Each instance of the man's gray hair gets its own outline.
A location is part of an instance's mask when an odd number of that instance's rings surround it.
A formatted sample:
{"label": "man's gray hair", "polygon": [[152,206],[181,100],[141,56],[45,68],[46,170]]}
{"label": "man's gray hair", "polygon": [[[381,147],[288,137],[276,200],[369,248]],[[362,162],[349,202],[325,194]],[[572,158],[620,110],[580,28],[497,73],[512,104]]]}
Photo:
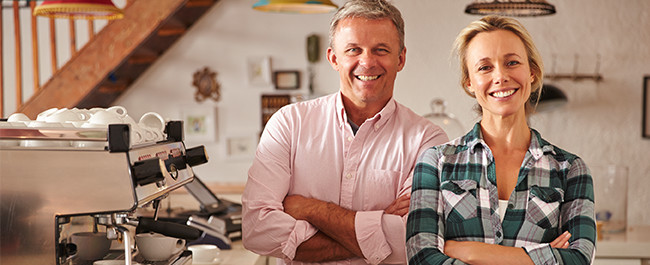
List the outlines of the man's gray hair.
{"label": "man's gray hair", "polygon": [[343,5],[335,14],[330,24],[329,35],[329,44],[333,49],[334,37],[339,22],[344,19],[351,18],[380,19],[390,19],[393,23],[398,31],[400,46],[400,51],[404,49],[404,37],[405,33],[404,28],[404,23],[400,11],[390,3],[385,0],[350,0]]}

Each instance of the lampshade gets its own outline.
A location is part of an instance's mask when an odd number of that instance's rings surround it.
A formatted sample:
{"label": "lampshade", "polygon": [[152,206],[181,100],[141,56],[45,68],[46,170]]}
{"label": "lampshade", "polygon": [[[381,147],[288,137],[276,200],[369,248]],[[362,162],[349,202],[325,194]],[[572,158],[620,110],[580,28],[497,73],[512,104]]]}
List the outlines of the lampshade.
{"label": "lampshade", "polygon": [[106,19],[110,20],[115,19],[121,19],[124,15],[121,9],[117,8],[112,2],[111,0],[44,0],[41,4],[34,9],[33,15],[38,16],[43,16],[53,18],[91,19]]}
{"label": "lampshade", "polygon": [[[548,84],[544,84],[541,90],[541,95],[537,104],[536,112],[542,112],[557,108],[562,106],[566,104],[568,100],[566,96],[562,90],[553,85]],[[537,98],[535,94],[530,100],[533,105],[535,105]]]}
{"label": "lampshade", "polygon": [[480,15],[493,15],[516,16],[535,16],[550,15],[556,13],[555,7],[544,0],[477,0],[467,6],[464,13]]}
{"label": "lampshade", "polygon": [[301,14],[326,13],[334,11],[338,9],[338,6],[334,4],[329,0],[260,0],[253,5],[253,9],[266,12],[296,13]]}

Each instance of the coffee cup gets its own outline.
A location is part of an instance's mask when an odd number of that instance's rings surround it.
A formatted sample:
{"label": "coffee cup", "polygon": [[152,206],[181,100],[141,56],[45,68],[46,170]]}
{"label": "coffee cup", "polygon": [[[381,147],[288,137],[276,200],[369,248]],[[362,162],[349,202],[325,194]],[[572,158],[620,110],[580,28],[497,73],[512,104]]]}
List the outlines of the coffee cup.
{"label": "coffee cup", "polygon": [[122,118],[124,118],[127,114],[127,112],[125,108],[121,106],[114,106],[107,108],[105,111],[114,113],[118,115]]}
{"label": "coffee cup", "polygon": [[31,121],[29,117],[22,113],[14,113],[10,115],[7,120],[9,122],[25,122],[23,123],[29,122]]}
{"label": "coffee cup", "polygon": [[209,244],[197,244],[199,245],[194,245],[187,247],[192,253],[192,264],[216,264],[219,260],[218,255],[220,254],[220,250],[217,246]]}
{"label": "coffee cup", "polygon": [[79,232],[73,234],[70,239],[72,243],[76,245],[76,252],[75,256],[80,259],[85,260],[95,260],[100,259],[107,255],[110,249],[111,241],[107,238],[107,234],[104,232]]}
{"label": "coffee cup", "polygon": [[93,124],[100,124],[104,125],[113,124],[120,124],[124,122],[121,115],[115,112],[111,111],[98,111],[93,114],[92,114],[88,120],[88,123]]}
{"label": "coffee cup", "polygon": [[139,121],[140,127],[148,131],[145,137],[146,141],[158,141],[163,140],[163,134],[166,124],[165,119],[159,114],[155,112],[149,112],[142,115]]}
{"label": "coffee cup", "polygon": [[51,108],[49,109],[44,111],[38,114],[36,120],[41,121],[45,121],[45,119],[55,112],[58,111],[58,108]]}
{"label": "coffee cup", "polygon": [[148,261],[165,261],[167,260],[184,249],[185,245],[185,240],[166,236],[155,233],[142,233],[140,234],[136,234],[135,239],[139,254],[141,256]]}
{"label": "coffee cup", "polygon": [[38,120],[39,118],[44,121],[48,122],[69,123],[83,121],[87,120],[89,115],[77,109],[72,109],[62,108],[64,109],[59,109],[52,113],[44,117],[42,116],[36,119]]}
{"label": "coffee cup", "polygon": [[155,112],[149,112],[142,115],[139,121],[139,123],[141,126],[150,128],[162,131],[165,129],[165,119],[159,114]]}

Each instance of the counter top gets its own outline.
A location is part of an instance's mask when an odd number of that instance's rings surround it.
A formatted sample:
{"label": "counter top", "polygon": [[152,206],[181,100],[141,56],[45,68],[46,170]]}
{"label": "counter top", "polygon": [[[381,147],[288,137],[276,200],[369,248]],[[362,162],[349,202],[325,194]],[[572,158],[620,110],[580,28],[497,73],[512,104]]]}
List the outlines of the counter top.
{"label": "counter top", "polygon": [[[221,250],[219,256],[221,260],[220,265],[251,265],[256,264],[261,261],[263,265],[266,264],[266,257],[261,256],[245,249],[241,240],[239,240],[232,242],[230,250]],[[165,207],[176,208],[178,207],[183,208],[198,208],[198,202],[188,193],[183,188],[178,191],[172,192],[169,197],[162,202]],[[217,195],[220,199],[238,203],[241,203],[241,193],[225,193],[222,189],[222,193],[217,193]],[[240,190],[235,190],[236,192]]]}
{"label": "counter top", "polygon": [[635,227],[630,227],[624,232],[612,234],[604,234],[603,239],[596,242],[596,258],[625,258],[650,259],[650,226],[637,226]]}

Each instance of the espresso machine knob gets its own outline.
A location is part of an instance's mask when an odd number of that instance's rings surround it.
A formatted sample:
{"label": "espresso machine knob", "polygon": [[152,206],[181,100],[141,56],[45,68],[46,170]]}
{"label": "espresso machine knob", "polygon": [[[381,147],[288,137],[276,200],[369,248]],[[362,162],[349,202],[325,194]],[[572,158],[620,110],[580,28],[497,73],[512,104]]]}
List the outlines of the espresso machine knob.
{"label": "espresso machine knob", "polygon": [[156,158],[147,159],[135,162],[132,168],[133,176],[136,183],[140,185],[144,185],[155,182],[164,180],[163,170],[166,170],[166,167],[163,161],[156,157]]}
{"label": "espresso machine knob", "polygon": [[186,163],[190,166],[194,166],[206,163],[208,162],[208,156],[207,154],[204,146],[199,146],[188,149],[186,149],[186,153],[185,157]]}

